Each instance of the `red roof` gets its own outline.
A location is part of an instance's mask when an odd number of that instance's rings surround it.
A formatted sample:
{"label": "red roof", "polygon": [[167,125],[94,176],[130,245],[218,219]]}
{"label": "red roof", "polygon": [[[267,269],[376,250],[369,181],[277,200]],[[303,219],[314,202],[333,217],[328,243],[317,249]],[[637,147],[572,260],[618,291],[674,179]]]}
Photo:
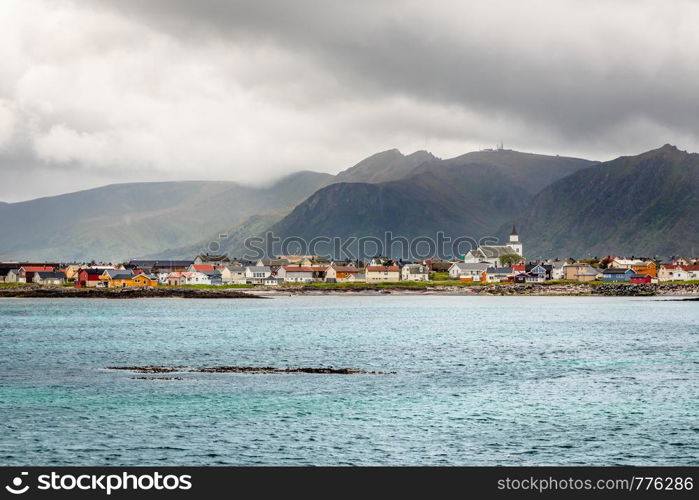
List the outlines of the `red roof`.
{"label": "red roof", "polygon": [[51,271],[53,271],[53,267],[45,266],[30,266],[26,267],[21,268],[27,272]]}
{"label": "red roof", "polygon": [[192,264],[193,268],[198,272],[207,271],[214,271],[214,268],[212,264]]}
{"label": "red roof", "polygon": [[396,266],[367,266],[366,269],[367,272],[382,272],[391,271],[393,272],[400,271],[400,267]]}

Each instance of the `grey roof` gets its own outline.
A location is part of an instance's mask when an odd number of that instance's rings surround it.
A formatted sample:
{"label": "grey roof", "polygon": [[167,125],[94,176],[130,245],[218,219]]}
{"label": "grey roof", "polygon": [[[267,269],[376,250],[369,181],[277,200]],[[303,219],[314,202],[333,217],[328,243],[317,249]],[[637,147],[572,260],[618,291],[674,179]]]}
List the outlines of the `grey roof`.
{"label": "grey roof", "polygon": [[39,275],[38,276],[43,279],[53,279],[58,278],[65,279],[65,273],[61,272],[49,271],[39,271],[35,273],[35,276]]}
{"label": "grey roof", "polygon": [[246,270],[247,269],[248,269],[252,272],[271,272],[271,268],[268,266],[247,266]]}
{"label": "grey roof", "polygon": [[120,279],[127,278],[134,276],[133,272],[128,270],[124,270],[106,269],[108,270],[104,270],[102,274],[107,273],[108,276],[113,279],[118,278]]}
{"label": "grey roof", "polygon": [[132,260],[128,262],[129,265],[141,267],[187,267],[194,262],[191,260],[145,260]]}
{"label": "grey roof", "polygon": [[483,271],[490,267],[488,263],[464,263],[458,262],[453,264],[458,267],[459,270],[464,271]]}
{"label": "grey roof", "polygon": [[631,269],[626,268],[608,268],[603,271],[603,274],[625,274],[628,272],[634,273]]}
{"label": "grey roof", "polygon": [[503,255],[510,254],[518,254],[511,246],[507,245],[501,246],[481,246],[476,249],[469,252],[476,257],[490,258],[494,258],[499,257]]}
{"label": "grey roof", "polygon": [[493,267],[488,267],[486,271],[487,273],[492,274],[511,274],[514,270],[510,267],[501,267],[497,268]]}
{"label": "grey roof", "polygon": [[209,254],[203,253],[205,254],[200,254],[195,257],[195,261],[198,258],[203,261],[208,262],[222,262],[229,261],[229,258],[227,254]]}

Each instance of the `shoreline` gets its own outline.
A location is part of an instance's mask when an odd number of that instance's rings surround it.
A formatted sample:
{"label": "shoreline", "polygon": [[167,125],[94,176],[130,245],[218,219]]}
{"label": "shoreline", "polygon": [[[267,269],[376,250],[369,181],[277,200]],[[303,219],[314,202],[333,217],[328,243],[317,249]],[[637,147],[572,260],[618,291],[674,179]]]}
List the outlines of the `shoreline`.
{"label": "shoreline", "polygon": [[407,285],[325,286],[321,287],[312,285],[245,288],[194,288],[178,287],[122,288],[116,289],[37,286],[31,285],[0,288],[0,298],[97,298],[120,299],[147,298],[187,298],[210,299],[233,298],[270,298],[276,296],[368,295],[372,296],[389,295],[513,296],[612,296],[635,297],[699,297],[699,284],[678,284],[668,283],[654,284],[596,283],[582,283],[491,284],[466,286],[454,285]]}

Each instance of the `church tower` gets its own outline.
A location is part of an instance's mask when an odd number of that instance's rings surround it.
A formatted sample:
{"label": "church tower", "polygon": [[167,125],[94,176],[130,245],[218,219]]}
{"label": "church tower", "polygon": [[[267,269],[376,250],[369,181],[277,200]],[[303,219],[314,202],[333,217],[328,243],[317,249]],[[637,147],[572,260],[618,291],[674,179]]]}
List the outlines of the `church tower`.
{"label": "church tower", "polygon": [[523,248],[522,244],[519,240],[518,234],[514,225],[513,224],[512,232],[510,233],[508,245],[513,248],[518,255],[523,256]]}

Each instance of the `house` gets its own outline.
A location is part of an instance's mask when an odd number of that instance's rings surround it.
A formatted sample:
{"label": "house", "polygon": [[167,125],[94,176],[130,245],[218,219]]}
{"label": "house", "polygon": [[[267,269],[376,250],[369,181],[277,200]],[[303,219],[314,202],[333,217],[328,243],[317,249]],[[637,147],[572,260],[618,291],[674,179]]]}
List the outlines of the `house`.
{"label": "house", "polygon": [[164,284],[170,286],[179,286],[185,284],[186,280],[183,275],[183,272],[172,272],[167,275]]}
{"label": "house", "polygon": [[515,274],[513,280],[516,283],[537,283],[545,281],[544,276],[535,273],[527,272],[520,272]]}
{"label": "house", "polygon": [[589,264],[585,263],[573,263],[563,265],[563,279],[567,280],[584,282],[596,280],[600,272]]}
{"label": "house", "polygon": [[632,275],[635,274],[634,271],[628,268],[608,268],[603,271],[602,276],[602,281],[615,282],[629,282]]}
{"label": "house", "polygon": [[271,268],[268,266],[245,266],[245,277],[246,283],[251,284],[262,284],[265,278],[271,277]]}
{"label": "house", "polygon": [[81,288],[86,287],[97,287],[101,282],[100,277],[104,271],[100,269],[83,268],[78,271],[77,277],[75,281],[75,287]]}
{"label": "house", "polygon": [[555,261],[550,261],[546,262],[551,266],[551,278],[549,279],[556,280],[561,280],[565,279],[564,276],[564,267],[567,262],[559,260],[553,260]]}
{"label": "house", "polygon": [[34,273],[41,271],[54,271],[54,267],[48,266],[24,266],[19,268],[19,271],[17,275],[17,281],[23,283],[32,283],[33,281]]}
{"label": "house", "polygon": [[699,280],[699,265],[662,264],[658,271],[658,281],[680,281]]}
{"label": "house", "polygon": [[215,271],[208,271],[200,272],[196,271],[190,272],[188,271],[180,274],[182,274],[180,281],[180,284],[189,285],[212,285],[211,277],[208,273],[212,273]]}
{"label": "house", "polygon": [[651,260],[633,259],[628,259],[614,258],[609,263],[608,267],[616,269],[631,269],[638,274],[647,274],[653,277],[657,277],[657,266],[655,262]]}
{"label": "house", "polygon": [[427,266],[420,264],[405,264],[401,269],[401,280],[406,281],[429,281],[429,274]]}
{"label": "house", "polygon": [[504,265],[500,258],[507,255],[518,255],[523,258],[523,246],[519,239],[518,234],[515,227],[513,226],[509,239],[508,245],[490,246],[480,246],[474,250],[469,251],[464,257],[464,263],[477,263],[486,262],[492,267],[496,267]]}
{"label": "house", "polygon": [[62,285],[66,282],[66,278],[65,273],[61,272],[51,271],[38,271],[33,274],[32,282],[36,284],[43,285]]}
{"label": "house", "polygon": [[636,284],[644,284],[651,283],[652,279],[653,278],[649,275],[645,274],[639,274],[635,273],[630,276],[630,282]]}
{"label": "house", "polygon": [[6,281],[6,277],[8,273],[11,269],[9,268],[0,268],[0,283],[4,282]]}
{"label": "house", "polygon": [[283,266],[291,264],[288,259],[279,259],[275,258],[275,259],[264,258],[258,260],[255,265],[260,266],[269,266],[273,275],[276,275],[277,271]]}
{"label": "house", "polygon": [[66,281],[78,281],[78,275],[82,267],[80,264],[71,264],[66,266],[62,269],[60,271],[65,273]]}
{"label": "house", "polygon": [[370,265],[365,268],[366,283],[383,282],[396,282],[400,281],[401,268],[395,265]]}
{"label": "house", "polygon": [[214,265],[209,263],[203,264],[199,264],[193,263],[187,268],[187,272],[199,272],[214,271],[215,269]]}
{"label": "house", "polygon": [[513,271],[511,267],[488,267],[485,272],[486,281],[490,283],[496,283],[505,282],[509,281],[513,279]]}
{"label": "house", "polygon": [[365,283],[366,281],[366,274],[360,270],[358,273],[349,275],[346,280],[347,283]]}
{"label": "house", "polygon": [[429,271],[437,273],[444,273],[449,272],[453,263],[452,262],[442,261],[434,259],[430,259],[423,262],[427,267]]}
{"label": "house", "polygon": [[538,276],[539,278],[536,282],[542,282],[551,279],[552,266],[547,264],[526,264],[524,271],[529,274]]}
{"label": "house", "polygon": [[223,284],[221,272],[217,269],[210,271],[204,271],[200,273],[204,275],[209,279],[207,284],[214,285],[221,285]]}
{"label": "house", "polygon": [[221,266],[226,264],[230,262],[229,257],[225,254],[215,254],[203,253],[196,256],[192,264],[208,264],[212,265]]}
{"label": "house", "polygon": [[489,266],[487,263],[480,263],[468,264],[461,262],[456,262],[451,265],[448,271],[450,278],[457,279],[468,282],[479,282],[484,280],[484,274]]}
{"label": "house", "polygon": [[284,282],[301,283],[308,283],[322,281],[325,279],[327,267],[323,266],[312,266],[290,265],[280,267],[277,273],[277,277],[281,278]]}
{"label": "house", "polygon": [[19,282],[19,270],[18,268],[16,269],[9,269],[5,277],[5,282],[10,283],[15,283]]}
{"label": "house", "polygon": [[282,284],[284,279],[271,276],[267,277],[262,280],[262,284],[266,286],[278,286]]}
{"label": "house", "polygon": [[221,273],[222,279],[223,284],[246,284],[245,269],[243,266],[237,265],[228,265],[219,269]]}
{"label": "house", "polygon": [[341,265],[333,263],[325,269],[325,281],[330,282],[342,282],[349,281],[350,275],[358,274],[360,270],[353,266],[347,265]]}
{"label": "house", "polygon": [[158,286],[158,281],[155,275],[143,273],[135,273],[130,270],[105,270],[100,277],[101,281],[109,288],[142,287],[154,287]]}

